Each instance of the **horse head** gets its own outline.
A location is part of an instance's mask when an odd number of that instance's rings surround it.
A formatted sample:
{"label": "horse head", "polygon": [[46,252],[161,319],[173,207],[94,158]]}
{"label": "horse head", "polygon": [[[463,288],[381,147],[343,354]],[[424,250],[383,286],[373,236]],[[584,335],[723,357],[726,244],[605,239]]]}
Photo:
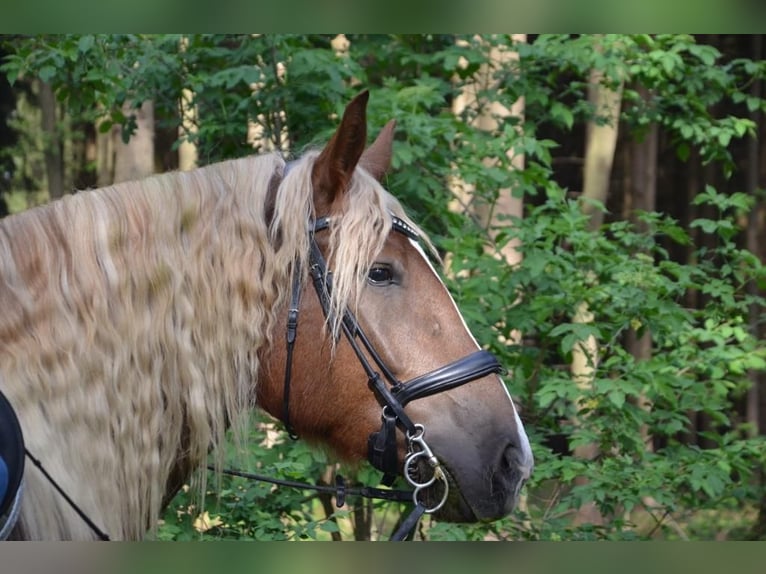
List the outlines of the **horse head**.
{"label": "horse head", "polygon": [[421,491],[417,500],[447,521],[488,521],[507,515],[516,504],[520,490],[532,470],[533,460],[527,435],[505,385],[498,374],[502,370],[494,357],[480,348],[418,239],[422,234],[380,184],[391,163],[394,123],[390,121],[366,151],[366,91],[348,105],[338,129],[320,154],[314,154],[308,178],[313,188],[313,210],[308,230],[312,252],[294,267],[295,286],[282,311],[284,324],[288,324],[288,345],[274,343],[258,388],[258,403],[301,437],[328,445],[348,461],[368,459],[388,475],[402,474]]}

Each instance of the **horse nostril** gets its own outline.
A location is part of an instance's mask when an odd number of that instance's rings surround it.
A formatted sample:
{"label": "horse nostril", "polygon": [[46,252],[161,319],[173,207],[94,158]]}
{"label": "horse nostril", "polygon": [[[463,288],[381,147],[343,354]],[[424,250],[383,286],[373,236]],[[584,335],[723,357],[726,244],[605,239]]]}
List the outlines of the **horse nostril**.
{"label": "horse nostril", "polygon": [[504,473],[514,474],[519,473],[522,483],[529,479],[532,469],[532,463],[530,454],[526,449],[520,448],[512,442],[506,446],[501,458],[500,466]]}
{"label": "horse nostril", "polygon": [[513,469],[514,453],[514,447],[511,443],[511,445],[507,446],[503,452],[500,461],[500,466],[501,470],[505,472],[509,472]]}

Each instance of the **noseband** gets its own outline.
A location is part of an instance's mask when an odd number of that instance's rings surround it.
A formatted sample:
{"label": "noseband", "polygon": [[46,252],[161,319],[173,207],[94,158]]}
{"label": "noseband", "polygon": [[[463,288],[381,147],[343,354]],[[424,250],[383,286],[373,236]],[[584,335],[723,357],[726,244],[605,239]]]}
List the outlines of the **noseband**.
{"label": "noseband", "polygon": [[[449,483],[440,462],[425,442],[425,426],[413,422],[404,409],[409,402],[455,388],[493,373],[501,373],[505,370],[491,353],[481,350],[408,381],[400,381],[382,359],[350,310],[346,307],[343,311],[341,326],[344,335],[357,357],[367,377],[369,386],[382,408],[382,428],[368,437],[368,459],[373,466],[384,473],[382,483],[390,487],[398,473],[397,427],[401,428],[405,435],[407,451],[403,467],[404,478],[414,487],[413,501],[427,513],[436,512],[447,500]],[[309,262],[311,278],[325,317],[332,320],[330,302],[332,287],[332,275],[315,239],[315,234],[328,228],[331,221],[327,216],[316,220],[311,227]],[[289,415],[289,402],[293,347],[296,339],[301,287],[301,271],[294,268],[291,302],[288,314],[286,363],[283,408],[283,421],[290,435],[295,438]],[[427,507],[418,497],[438,481],[442,482],[443,490],[435,506]],[[410,239],[419,240],[418,234],[408,224],[392,215],[392,229]],[[423,480],[420,475],[425,467],[429,477]]]}

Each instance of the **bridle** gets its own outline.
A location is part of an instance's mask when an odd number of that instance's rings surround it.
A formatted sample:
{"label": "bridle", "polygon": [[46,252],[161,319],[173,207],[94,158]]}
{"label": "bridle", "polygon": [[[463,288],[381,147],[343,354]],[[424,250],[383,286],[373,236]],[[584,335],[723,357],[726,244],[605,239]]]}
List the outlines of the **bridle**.
{"label": "bridle", "polygon": [[[403,476],[413,488],[412,499],[416,506],[415,514],[432,513],[440,509],[449,497],[449,481],[441,463],[426,443],[424,425],[413,422],[404,409],[409,402],[449,390],[493,373],[503,373],[504,369],[491,353],[481,350],[408,381],[400,381],[378,353],[351,310],[345,307],[340,325],[346,340],[352,348],[366,375],[368,384],[382,408],[381,429],[368,437],[368,461],[384,473],[382,484],[390,487],[398,473],[397,427],[404,431],[407,450],[403,466]],[[330,217],[320,217],[310,227],[309,273],[326,319],[332,320],[331,313],[332,274],[315,238],[315,234],[329,228]],[[293,272],[293,283],[287,323],[287,347],[283,407],[283,422],[291,437],[296,437],[290,421],[289,405],[293,351],[296,338],[300,304],[301,280],[299,265],[295,265]],[[415,242],[419,239],[418,234],[404,220],[392,215],[392,229]],[[434,498],[438,501],[429,507],[423,497],[439,481],[443,492]],[[420,477],[423,471],[428,473],[425,479]]]}

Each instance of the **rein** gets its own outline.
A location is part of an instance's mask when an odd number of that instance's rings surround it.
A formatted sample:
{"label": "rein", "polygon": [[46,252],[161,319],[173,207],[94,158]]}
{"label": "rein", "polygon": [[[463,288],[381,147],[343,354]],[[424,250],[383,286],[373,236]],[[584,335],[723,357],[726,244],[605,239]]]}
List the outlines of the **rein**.
{"label": "rein", "polygon": [[98,527],[82,509],[66,492],[58,483],[47,471],[39,460],[35,457],[25,448],[26,457],[38,468],[46,479],[66,501],[69,505],[101,541],[111,541],[111,537]]}
{"label": "rein", "polygon": [[[353,487],[347,487],[344,477],[339,474],[335,475],[335,485],[312,484],[305,482],[288,480],[232,469],[222,469],[222,474],[281,486],[330,494],[335,495],[337,509],[343,507],[347,496],[359,496],[364,498],[382,500],[390,502],[406,502],[412,500],[412,492],[407,490],[385,489],[367,486]],[[388,541],[400,541],[407,540],[414,531],[415,526],[427,509],[421,504],[416,504],[414,509],[391,536]],[[215,472],[215,467],[208,465],[207,469]]]}

